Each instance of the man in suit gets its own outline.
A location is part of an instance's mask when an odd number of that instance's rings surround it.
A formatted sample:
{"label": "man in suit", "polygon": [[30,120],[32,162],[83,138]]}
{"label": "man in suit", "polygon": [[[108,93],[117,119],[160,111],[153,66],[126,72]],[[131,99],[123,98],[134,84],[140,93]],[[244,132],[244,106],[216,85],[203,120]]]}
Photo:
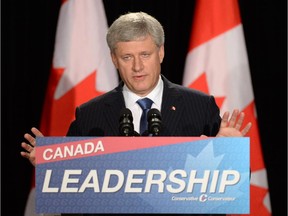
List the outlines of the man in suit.
{"label": "man in suit", "polygon": [[[152,101],[151,107],[160,110],[162,119],[162,128],[159,135],[164,136],[245,136],[252,126],[250,122],[242,128],[244,114],[235,109],[229,119],[229,112],[226,112],[221,119],[219,113],[219,109],[215,102],[214,97],[173,83],[166,79],[161,73],[161,64],[164,58],[164,42],[165,40],[163,27],[154,17],[142,12],[136,13],[128,13],[121,16],[113,22],[108,31],[106,39],[111,52],[112,61],[117,69],[122,80],[118,86],[113,90],[95,98],[83,104],[76,109],[76,118],[71,124],[68,131],[67,136],[119,136],[119,118],[121,110],[126,107],[132,112],[135,131],[140,134],[140,128],[141,116],[143,112],[137,100],[148,98]],[[29,159],[32,164],[35,165],[35,153],[34,149],[35,143],[35,137],[27,133],[25,137],[29,143],[22,142],[22,146],[26,151],[21,152],[22,156]],[[36,136],[44,136],[37,128],[32,128],[32,133]]]}

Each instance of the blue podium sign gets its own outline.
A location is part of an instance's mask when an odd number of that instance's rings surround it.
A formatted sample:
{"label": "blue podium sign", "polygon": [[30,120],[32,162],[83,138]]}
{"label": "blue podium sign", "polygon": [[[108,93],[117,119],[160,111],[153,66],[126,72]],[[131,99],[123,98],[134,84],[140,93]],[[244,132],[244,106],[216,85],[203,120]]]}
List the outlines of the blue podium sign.
{"label": "blue podium sign", "polygon": [[145,213],[206,214],[245,214],[249,214],[250,176],[250,165],[249,138],[244,137],[238,138],[161,137],[37,137],[36,158],[36,213]]}

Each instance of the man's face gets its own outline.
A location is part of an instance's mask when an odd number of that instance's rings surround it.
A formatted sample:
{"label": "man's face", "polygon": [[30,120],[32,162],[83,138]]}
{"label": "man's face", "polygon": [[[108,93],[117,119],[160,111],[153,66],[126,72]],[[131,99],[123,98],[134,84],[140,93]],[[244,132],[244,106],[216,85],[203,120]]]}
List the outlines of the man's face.
{"label": "man's face", "polygon": [[134,41],[126,42],[118,42],[116,46],[115,52],[111,54],[113,63],[118,70],[121,78],[130,90],[136,94],[143,97],[150,93],[158,83],[159,77],[161,70],[161,64],[163,60],[164,56],[164,46],[157,47],[150,36]]}

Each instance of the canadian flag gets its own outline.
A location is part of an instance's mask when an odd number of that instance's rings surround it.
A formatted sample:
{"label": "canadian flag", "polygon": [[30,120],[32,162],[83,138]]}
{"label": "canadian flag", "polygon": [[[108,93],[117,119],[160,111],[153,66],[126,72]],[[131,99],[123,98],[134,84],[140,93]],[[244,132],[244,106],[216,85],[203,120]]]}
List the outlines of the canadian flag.
{"label": "canadian flag", "polygon": [[234,108],[238,108],[246,113],[245,124],[252,121],[252,128],[248,135],[250,138],[250,164],[251,168],[250,193],[250,215],[260,216],[265,216],[272,215],[269,194],[267,176],[265,166],[263,159],[257,121],[257,117],[255,105],[249,66],[239,8],[237,0],[197,0],[196,3],[192,30],[188,54],[186,58],[183,80],[183,85],[188,87],[197,89],[215,96],[216,101],[220,109],[221,115],[226,111],[232,112]]}
{"label": "canadian flag", "polygon": [[[67,0],[62,2],[58,21],[52,69],[48,84],[47,92],[44,105],[40,128],[40,131],[46,136],[65,136],[69,126],[74,117],[74,111],[77,106],[114,88],[118,83],[118,77],[117,72],[110,58],[110,52],[106,42],[106,34],[108,27],[102,0]],[[35,185],[33,181],[32,187],[25,210],[25,216],[32,216],[37,215],[35,212]]]}

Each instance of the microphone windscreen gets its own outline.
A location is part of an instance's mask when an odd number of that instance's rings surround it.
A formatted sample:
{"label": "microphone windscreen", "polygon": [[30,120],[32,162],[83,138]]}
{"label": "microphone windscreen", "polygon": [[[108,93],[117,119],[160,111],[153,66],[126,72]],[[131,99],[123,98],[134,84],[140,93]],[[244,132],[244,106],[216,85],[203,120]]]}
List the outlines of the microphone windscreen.
{"label": "microphone windscreen", "polygon": [[148,132],[154,136],[159,136],[162,126],[161,118],[161,114],[159,110],[154,108],[153,108],[148,111],[148,118],[147,116],[148,122]]}
{"label": "microphone windscreen", "polygon": [[120,113],[119,124],[119,131],[120,135],[125,136],[133,136],[134,130],[133,120],[132,113],[128,108],[123,108]]}
{"label": "microphone windscreen", "polygon": [[123,108],[120,113],[120,117],[119,121],[122,121],[124,117],[125,119],[126,117],[129,118],[130,121],[133,121],[133,118],[131,110],[127,108]]}
{"label": "microphone windscreen", "polygon": [[148,121],[152,120],[151,119],[151,118],[155,118],[155,117],[159,119],[160,121],[161,119],[161,114],[159,110],[155,108],[153,108],[149,110],[147,115],[148,117]]}

